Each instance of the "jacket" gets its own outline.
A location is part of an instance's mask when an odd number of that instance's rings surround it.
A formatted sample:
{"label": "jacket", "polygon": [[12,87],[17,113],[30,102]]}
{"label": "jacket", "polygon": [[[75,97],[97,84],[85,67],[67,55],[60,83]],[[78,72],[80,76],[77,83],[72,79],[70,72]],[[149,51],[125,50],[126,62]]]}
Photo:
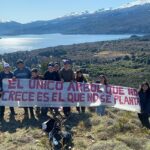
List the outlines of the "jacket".
{"label": "jacket", "polygon": [[58,72],[52,72],[46,71],[44,75],[44,80],[51,80],[56,81],[60,81],[60,77]]}
{"label": "jacket", "polygon": [[5,79],[9,79],[13,78],[13,73],[12,72],[6,73],[3,71],[0,73],[0,91],[2,91],[2,80]]}
{"label": "jacket", "polygon": [[150,90],[149,90],[145,92],[141,91],[139,92],[140,102],[141,109],[141,113],[149,113],[150,115]]}

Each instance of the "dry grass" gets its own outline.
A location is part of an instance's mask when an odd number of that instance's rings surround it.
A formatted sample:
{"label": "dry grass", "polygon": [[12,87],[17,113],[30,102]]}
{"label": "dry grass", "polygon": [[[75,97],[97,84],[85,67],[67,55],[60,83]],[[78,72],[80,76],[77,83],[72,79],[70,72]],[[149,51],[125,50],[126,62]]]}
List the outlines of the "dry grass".
{"label": "dry grass", "polygon": [[116,57],[114,58],[118,57],[122,57],[127,55],[130,56],[130,54],[124,51],[102,51],[94,55],[100,58],[113,58]]}
{"label": "dry grass", "polygon": [[[88,111],[84,114],[78,114],[74,112],[66,123],[69,127],[73,134],[74,150],[121,150],[119,149],[126,150],[150,150],[150,131],[142,127],[137,117],[137,114],[123,111],[119,111],[115,109],[110,109],[110,107],[107,111],[107,115],[101,117],[96,115],[98,114],[88,112]],[[18,115],[15,116],[15,118],[9,118],[8,111],[7,109],[5,116],[5,121],[1,122],[0,129],[0,150],[50,150],[50,147],[47,135],[44,134],[41,129],[41,123],[45,120],[40,120],[37,118],[34,120],[30,119],[26,120],[23,117],[23,112],[21,108],[17,110]]]}

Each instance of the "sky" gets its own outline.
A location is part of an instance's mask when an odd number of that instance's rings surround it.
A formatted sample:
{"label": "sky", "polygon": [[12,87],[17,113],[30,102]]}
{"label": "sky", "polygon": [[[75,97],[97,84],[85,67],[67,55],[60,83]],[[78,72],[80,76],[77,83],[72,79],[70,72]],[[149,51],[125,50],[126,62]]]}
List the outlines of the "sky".
{"label": "sky", "polygon": [[49,20],[62,16],[70,14],[72,12],[82,12],[86,10],[93,12],[99,9],[104,8],[116,8],[126,3],[134,1],[135,0],[0,0],[0,21],[9,21],[11,20],[19,22],[24,23],[30,22],[38,20]]}

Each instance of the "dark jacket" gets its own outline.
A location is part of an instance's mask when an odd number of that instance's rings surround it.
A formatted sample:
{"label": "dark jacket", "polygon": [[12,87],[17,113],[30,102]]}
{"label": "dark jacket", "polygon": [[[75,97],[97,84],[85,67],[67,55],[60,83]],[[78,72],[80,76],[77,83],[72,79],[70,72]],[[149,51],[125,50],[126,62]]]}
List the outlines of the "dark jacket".
{"label": "dark jacket", "polygon": [[85,82],[86,83],[87,82],[86,78],[82,75],[81,77],[77,77],[76,80],[78,82]]}
{"label": "dark jacket", "polygon": [[36,80],[43,80],[43,77],[39,75],[38,76],[34,78],[32,76],[31,79]]}
{"label": "dark jacket", "polygon": [[60,81],[60,77],[58,72],[52,72],[46,71],[44,75],[44,80],[51,80],[56,81]]}
{"label": "dark jacket", "polygon": [[13,77],[13,73],[11,72],[10,71],[7,75],[3,70],[0,74],[0,91],[2,91],[2,80],[5,79],[11,79]]}
{"label": "dark jacket", "polygon": [[74,73],[72,69],[65,70],[63,67],[60,71],[60,76],[62,80],[63,78],[64,82],[70,82],[75,80],[75,78]]}
{"label": "dark jacket", "polygon": [[139,92],[140,102],[141,109],[141,113],[149,113],[150,115],[150,90],[149,90],[145,92],[141,91]]}

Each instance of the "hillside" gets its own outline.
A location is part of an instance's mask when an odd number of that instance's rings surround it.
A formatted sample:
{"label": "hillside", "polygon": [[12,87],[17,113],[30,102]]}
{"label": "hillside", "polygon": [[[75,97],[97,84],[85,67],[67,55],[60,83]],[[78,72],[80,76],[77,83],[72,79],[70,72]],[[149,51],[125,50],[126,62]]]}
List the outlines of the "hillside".
{"label": "hillside", "polygon": [[[74,69],[79,67],[86,70],[89,74],[92,81],[96,81],[99,74],[106,74],[111,84],[133,87],[137,88],[145,80],[150,81],[150,40],[149,36],[139,37],[133,35],[130,39],[114,41],[77,44],[66,46],[53,47],[31,51],[11,53],[9,54],[5,54],[0,58],[3,58],[12,65],[15,65],[16,60],[20,58],[24,59],[26,64],[31,67],[39,66],[41,63],[41,72],[45,71],[47,67],[47,63],[50,61],[60,61],[64,58],[71,58],[73,61]],[[136,113],[127,112],[111,108],[107,108],[107,115],[102,117],[96,115],[96,113],[92,112],[87,109],[85,114],[78,114],[73,107],[73,112],[69,119],[64,123],[69,126],[69,129],[73,135],[74,150],[121,150],[119,149],[128,150],[150,150],[150,131],[142,127],[139,121]],[[51,150],[47,136],[41,131],[41,123],[45,120],[38,118],[26,120],[23,116],[23,111],[20,107],[16,109],[17,115],[12,119],[8,114],[9,110],[7,109],[5,116],[5,121],[0,122],[0,149],[13,150],[11,149],[22,150]]]}
{"label": "hillside", "polygon": [[140,1],[141,2],[134,5],[130,5],[125,7],[121,7],[116,9],[107,9],[109,10],[101,9],[93,13],[89,13],[87,12],[82,14],[76,15],[65,16],[60,18],[52,19],[54,20],[42,21],[37,21],[29,23],[24,24],[13,22],[0,23],[0,35],[6,35],[27,34],[44,34],[53,33],[74,34],[128,34],[135,34],[133,33],[141,34],[145,33],[144,34],[150,33],[150,26],[149,28],[150,20],[150,15],[149,11],[150,7],[150,1],[147,1],[147,3],[142,3],[144,2]]}
{"label": "hillside", "polygon": [[[90,112],[87,110],[85,114],[78,114],[74,111],[71,116],[65,124],[68,125],[73,135],[73,145],[74,143],[73,149],[76,150],[121,150],[119,149],[128,150],[150,150],[150,131],[142,127],[137,117],[137,114],[124,111],[120,111],[113,109],[107,108],[107,115],[102,117],[98,116],[94,113]],[[41,124],[44,120],[36,118],[37,119],[30,119],[28,120],[23,118],[23,113],[21,108],[17,110],[18,115],[13,118],[9,118],[7,109],[5,116],[5,121],[1,122],[0,127],[0,149],[13,150],[11,149],[22,150],[51,150],[47,136],[42,132],[41,128]]]}
{"label": "hillside", "polygon": [[[13,66],[16,66],[15,62],[20,58],[24,60],[27,66],[32,67],[38,67],[42,65],[41,72],[43,72],[47,69],[46,66],[49,61],[57,61],[61,62],[63,59],[68,58],[72,60],[74,65],[74,69],[79,67],[84,69],[90,74],[91,80],[95,80],[99,73],[107,74],[113,84],[117,82],[126,86],[129,84],[131,86],[137,86],[142,81],[143,77],[150,79],[149,73],[150,67],[149,68],[150,60],[150,37],[146,36],[142,37],[132,36],[130,39],[113,41],[100,42],[77,44],[66,46],[62,46],[52,47],[41,49],[30,51],[21,52],[17,52],[5,54],[0,56],[0,60],[2,58]],[[128,83],[124,82],[124,78],[129,78]],[[137,80],[134,82],[129,82],[132,80]],[[118,66],[119,68],[121,70],[118,70]],[[120,80],[118,81],[118,77]]]}

